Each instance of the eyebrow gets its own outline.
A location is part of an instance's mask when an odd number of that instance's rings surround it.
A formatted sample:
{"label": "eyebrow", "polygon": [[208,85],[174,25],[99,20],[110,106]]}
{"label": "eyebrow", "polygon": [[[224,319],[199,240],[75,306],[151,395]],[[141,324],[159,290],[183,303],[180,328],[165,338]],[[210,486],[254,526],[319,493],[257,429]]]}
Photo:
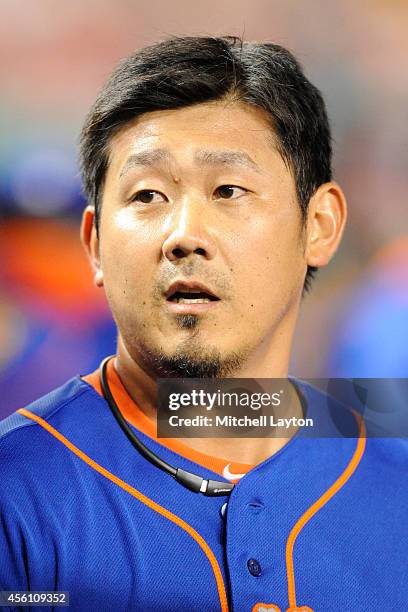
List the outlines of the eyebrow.
{"label": "eyebrow", "polygon": [[198,150],[194,157],[196,162],[200,164],[210,165],[214,166],[218,165],[237,166],[237,165],[249,168],[260,172],[260,168],[248,154],[244,152],[227,150],[221,151]]}
{"label": "eyebrow", "polygon": [[122,168],[120,173],[119,178],[122,178],[130,169],[134,167],[141,166],[147,167],[159,164],[163,162],[169,161],[170,158],[168,150],[158,148],[160,149],[151,149],[132,154],[127,160]]}
{"label": "eyebrow", "polygon": [[[261,173],[261,169],[249,155],[244,152],[228,150],[223,151],[197,150],[194,155],[194,162],[201,165],[214,166],[224,165],[225,166],[242,166]],[[132,154],[125,163],[120,173],[119,178],[121,178],[131,169],[135,167],[149,167],[162,164],[164,162],[169,162],[171,158],[168,149],[151,149]]]}

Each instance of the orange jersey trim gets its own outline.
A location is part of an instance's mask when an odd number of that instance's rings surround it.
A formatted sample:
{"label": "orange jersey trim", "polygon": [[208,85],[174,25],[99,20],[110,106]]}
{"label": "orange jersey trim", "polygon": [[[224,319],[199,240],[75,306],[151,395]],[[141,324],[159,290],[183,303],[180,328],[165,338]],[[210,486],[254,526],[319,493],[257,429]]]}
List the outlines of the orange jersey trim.
{"label": "orange jersey trim", "polygon": [[[361,416],[354,413],[355,418],[359,424],[359,436],[356,448],[351,459],[346,468],[340,476],[312,506],[301,516],[292,529],[288,538],[286,548],[286,563],[288,590],[288,596],[289,606],[285,612],[313,612],[313,609],[305,605],[298,606],[296,602],[295,581],[293,557],[293,551],[296,538],[307,523],[346,483],[356,470],[361,460],[365,450],[366,444],[366,430],[364,422]],[[281,612],[280,608],[274,604],[269,604],[258,602],[252,607],[252,612],[264,612],[264,610],[273,610]]]}
{"label": "orange jersey trim", "polygon": [[[192,448],[177,439],[169,438],[157,438],[157,428],[156,423],[149,419],[129,395],[124,386],[114,366],[114,360],[112,359],[108,362],[107,369],[107,375],[112,394],[124,418],[141,432],[153,439],[158,443],[165,447],[195,463],[212,471],[224,477],[223,470],[228,466],[228,473],[237,474],[237,478],[229,478],[230,481],[235,483],[254,466],[246,463],[232,462],[222,458],[203,453]],[[99,369],[90,374],[81,378],[93,387],[99,395],[103,396],[100,384],[99,373]]]}
{"label": "orange jersey trim", "polygon": [[219,565],[214,554],[206,542],[195,529],[179,517],[165,508],[161,506],[109,471],[104,468],[79,449],[46,421],[37,415],[25,409],[19,409],[17,412],[34,421],[42,427],[57,439],[76,455],[93,469],[112,482],[124,490],[154,511],[161,515],[178,526],[191,536],[204,552],[210,563],[215,577],[221,608],[221,612],[228,612],[228,605],[225,586]]}
{"label": "orange jersey trim", "polygon": [[296,539],[303,528],[312,517],[343,487],[356,470],[364,453],[366,445],[366,430],[363,418],[355,413],[353,413],[359,425],[359,436],[356,448],[350,461],[346,468],[341,475],[326,491],[300,518],[296,523],[291,531],[287,541],[286,550],[286,561],[288,588],[288,593],[289,607],[287,612],[299,610],[309,610],[308,606],[297,606],[296,601],[295,583],[293,553],[294,546]]}

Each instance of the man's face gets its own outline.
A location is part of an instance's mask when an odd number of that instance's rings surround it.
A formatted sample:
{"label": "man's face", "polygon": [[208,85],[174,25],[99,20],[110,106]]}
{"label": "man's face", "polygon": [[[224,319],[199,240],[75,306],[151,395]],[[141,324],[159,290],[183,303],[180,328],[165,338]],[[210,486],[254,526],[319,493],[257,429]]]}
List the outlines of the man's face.
{"label": "man's face", "polygon": [[112,140],[101,208],[99,253],[106,294],[124,344],[133,359],[160,375],[226,376],[239,368],[250,358],[268,348],[288,318],[295,319],[306,271],[301,217],[293,178],[278,152],[270,125],[263,111],[241,103],[223,101],[184,108],[148,113],[129,123]]}

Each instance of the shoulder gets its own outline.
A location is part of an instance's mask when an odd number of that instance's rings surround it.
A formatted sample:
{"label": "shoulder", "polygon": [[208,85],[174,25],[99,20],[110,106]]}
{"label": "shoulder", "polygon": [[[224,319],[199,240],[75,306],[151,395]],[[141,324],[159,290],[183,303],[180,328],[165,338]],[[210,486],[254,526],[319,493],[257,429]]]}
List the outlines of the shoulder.
{"label": "shoulder", "polygon": [[401,494],[400,498],[408,502],[408,495],[402,490],[408,486],[408,437],[399,437],[377,424],[373,425],[366,417],[364,406],[357,395],[355,386],[344,379],[336,379],[331,383],[330,393],[304,381],[295,380],[295,383],[301,391],[307,403],[307,414],[314,418],[314,428],[304,435],[321,439],[327,439],[327,446],[332,449],[331,457],[336,461],[342,448],[350,458],[355,452],[360,456],[354,478],[361,477],[372,490],[372,495],[393,489]]}
{"label": "shoulder", "polygon": [[53,454],[59,449],[52,442],[52,438],[42,424],[48,424],[66,435],[79,428],[88,426],[91,421],[90,414],[103,399],[91,387],[78,376],[68,381],[63,385],[25,407],[15,412],[0,422],[0,470],[4,478],[9,474],[21,477],[29,470],[39,469],[42,464],[50,465]]}
{"label": "shoulder", "polygon": [[406,486],[408,478],[408,440],[404,438],[389,437],[385,438],[373,437],[366,440],[366,446],[365,459],[370,465],[373,472],[388,470],[394,472],[400,479],[405,481]]}

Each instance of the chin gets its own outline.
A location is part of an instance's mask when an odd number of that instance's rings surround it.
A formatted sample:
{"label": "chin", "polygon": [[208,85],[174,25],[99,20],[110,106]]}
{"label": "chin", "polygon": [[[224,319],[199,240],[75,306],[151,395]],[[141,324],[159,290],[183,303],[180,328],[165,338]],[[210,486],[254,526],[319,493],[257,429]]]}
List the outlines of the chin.
{"label": "chin", "polygon": [[166,351],[163,346],[159,350],[145,344],[141,347],[140,352],[147,368],[155,377],[210,378],[224,378],[231,375],[242,367],[247,357],[246,351],[234,351],[224,355],[217,347],[211,348],[208,342],[192,342],[190,346],[189,340],[183,340],[175,350]]}

